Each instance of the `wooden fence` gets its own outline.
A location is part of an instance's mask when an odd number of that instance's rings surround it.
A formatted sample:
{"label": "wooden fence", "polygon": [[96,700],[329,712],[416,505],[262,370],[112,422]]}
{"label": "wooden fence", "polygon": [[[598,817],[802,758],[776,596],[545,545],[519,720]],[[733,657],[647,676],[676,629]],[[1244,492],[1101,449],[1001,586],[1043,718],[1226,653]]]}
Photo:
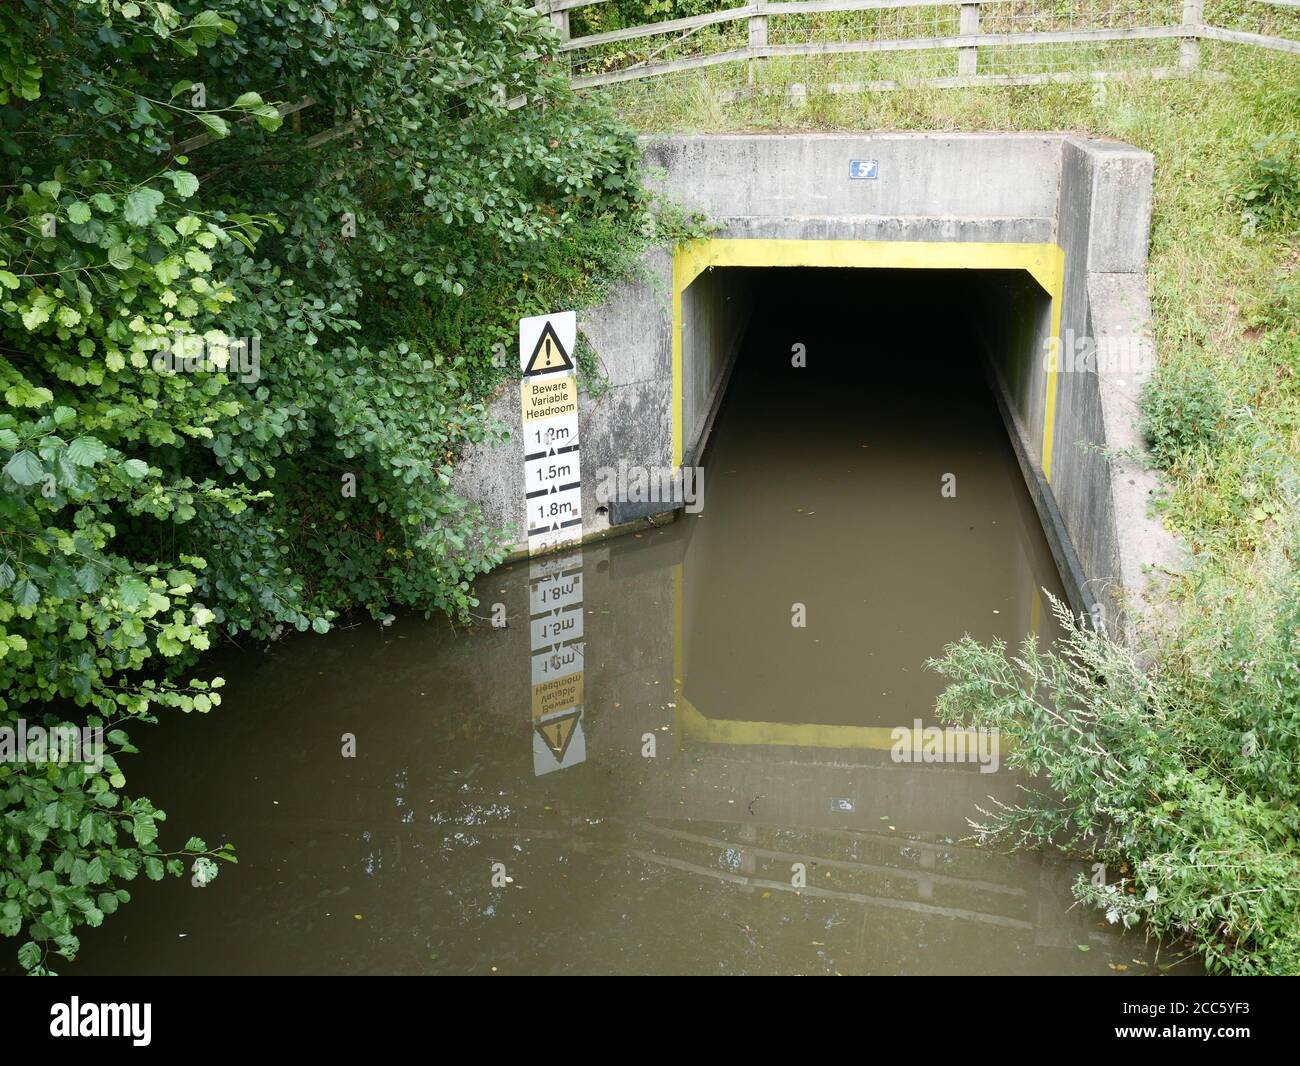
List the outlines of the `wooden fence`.
{"label": "wooden fence", "polygon": [[[927,84],[959,85],[1001,81],[1026,82],[1075,76],[1096,77],[1096,71],[1049,74],[983,74],[980,56],[988,49],[1041,49],[1045,46],[1094,46],[1119,42],[1165,41],[1178,50],[1174,67],[1150,73],[1194,72],[1200,64],[1200,42],[1207,39],[1300,54],[1300,0],[1235,0],[1234,15],[1241,9],[1280,12],[1284,30],[1297,29],[1295,38],[1253,28],[1213,24],[1216,0],[1171,0],[1165,3],[1061,3],[1045,5],[1039,19],[1007,11],[1039,12],[1039,5],[1008,0],[758,0],[688,17],[571,37],[570,12],[610,2],[606,0],[538,0],[535,8],[548,15],[574,68],[572,83],[580,89],[733,63],[749,63],[752,76],[757,62],[773,57],[900,53],[956,53],[950,77],[924,79]],[[774,30],[790,17],[855,12],[902,12],[911,9],[944,13],[930,24],[943,31],[919,35],[865,34],[859,39],[816,39],[813,27],[797,27],[773,40]],[[1050,24],[1056,20],[1069,28],[1033,28],[1034,22]],[[639,58],[618,47],[627,45],[642,53]],[[1018,20],[1029,28],[1005,30]],[[664,59],[664,52],[692,52]],[[700,32],[715,27],[712,37]]]}

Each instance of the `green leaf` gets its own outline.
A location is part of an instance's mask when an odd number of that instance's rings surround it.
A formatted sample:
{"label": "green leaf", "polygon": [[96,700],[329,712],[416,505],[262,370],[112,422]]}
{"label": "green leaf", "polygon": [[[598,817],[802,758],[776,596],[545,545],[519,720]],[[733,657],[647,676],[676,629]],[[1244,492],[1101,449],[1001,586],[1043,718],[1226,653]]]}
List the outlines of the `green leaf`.
{"label": "green leaf", "polygon": [[4,468],[4,473],[20,485],[27,486],[33,485],[40,481],[45,476],[45,468],[36,455],[29,450],[25,449],[14,454]]}
{"label": "green leaf", "polygon": [[145,226],[152,222],[156,216],[158,207],[163,203],[165,198],[161,192],[151,188],[143,187],[134,190],[127,196],[124,211],[124,218],[130,224],[136,226]]}
{"label": "green leaf", "polygon": [[135,576],[124,576],[118,579],[117,588],[117,599],[128,608],[135,608],[143,604],[149,598],[149,585]]}
{"label": "green leaf", "polygon": [[204,112],[196,116],[199,122],[217,139],[225,138],[229,133],[229,124],[220,115]]}
{"label": "green leaf", "polygon": [[283,123],[283,117],[275,107],[269,104],[264,104],[258,107],[254,108],[252,112],[258,125],[263,129],[272,132],[278,130]]}
{"label": "green leaf", "polygon": [[210,858],[203,856],[195,859],[192,869],[194,878],[200,885],[207,885],[217,877],[219,869],[214,861]]}
{"label": "green leaf", "polygon": [[79,587],[87,594],[93,594],[102,585],[103,575],[100,569],[92,563],[87,562],[76,572],[75,579]]}
{"label": "green leaf", "polygon": [[104,459],[108,453],[107,447],[100,441],[93,437],[79,437],[68,446],[67,453],[70,460],[79,467],[89,467]]}
{"label": "green leaf", "polygon": [[83,202],[78,201],[70,205],[67,210],[67,216],[70,222],[81,224],[88,222],[92,218],[92,213],[89,205]]}
{"label": "green leaf", "polygon": [[181,198],[190,198],[199,188],[200,183],[194,175],[183,171],[169,171],[165,174],[171,181],[176,192]]}
{"label": "green leaf", "polygon": [[129,269],[134,263],[134,254],[127,245],[119,243],[111,247],[108,252],[108,263],[116,269],[122,271]]}
{"label": "green leaf", "polygon": [[232,34],[235,29],[235,24],[212,10],[206,10],[196,15],[189,25],[193,42],[200,46],[211,44],[224,34]]}

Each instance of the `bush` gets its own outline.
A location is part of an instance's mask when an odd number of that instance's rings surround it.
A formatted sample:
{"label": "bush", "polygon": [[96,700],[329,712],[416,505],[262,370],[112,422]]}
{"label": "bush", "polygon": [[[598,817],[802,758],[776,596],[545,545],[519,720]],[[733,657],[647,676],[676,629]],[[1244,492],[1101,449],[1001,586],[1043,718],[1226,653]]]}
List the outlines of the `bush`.
{"label": "bush", "polygon": [[1079,877],[1074,893],[1126,927],[1145,921],[1153,934],[1189,942],[1202,954],[1210,972],[1300,974],[1300,619],[1300,590],[1294,584],[1294,560],[1281,552],[1273,565],[1273,583],[1249,601],[1228,585],[1200,591],[1201,608],[1189,609],[1177,653],[1161,652],[1154,669],[1145,669],[1136,652],[1082,626],[1059,601],[1054,608],[1065,637],[1052,651],[1042,651],[1031,636],[1014,657],[1000,641],[986,647],[965,637],[927,665],[952,681],[937,703],[941,718],[958,725],[997,728],[1010,747],[1009,765],[1051,783],[1018,806],[999,804],[973,823],[978,839],[1021,847],[1049,846],[1098,858],[1110,873],[1103,885]]}
{"label": "bush", "polygon": [[[104,727],[112,747],[102,766],[0,761],[0,935],[22,938],[18,958],[31,973],[47,972],[52,952],[73,959],[79,926],[97,924],[129,896],[125,882],[180,873],[188,857],[205,878],[232,852],[194,839],[173,853],[156,847],[160,810],[127,795],[115,754],[134,751],[123,727],[167,708],[203,712],[220,703],[220,681],[193,678],[198,658],[218,632],[268,638],[286,629],[326,631],[340,613],[404,607],[461,618],[474,603],[469,582],[501,557],[499,539],[449,487],[457,454],[489,432],[481,399],[510,368],[492,366],[492,344],[509,336],[519,313],[583,303],[634,257],[647,224],[633,135],[568,90],[545,19],[523,2],[392,0],[385,5],[232,0],[218,13],[192,0],[150,6],[125,0],[18,1],[0,6],[0,167],[0,393],[0,728],[25,720]],[[622,234],[623,257],[590,257],[580,242],[591,231]]]}
{"label": "bush", "polygon": [[1194,452],[1214,453],[1223,440],[1226,399],[1209,366],[1185,359],[1162,363],[1147,381],[1142,400],[1143,433],[1155,461],[1165,470]]}

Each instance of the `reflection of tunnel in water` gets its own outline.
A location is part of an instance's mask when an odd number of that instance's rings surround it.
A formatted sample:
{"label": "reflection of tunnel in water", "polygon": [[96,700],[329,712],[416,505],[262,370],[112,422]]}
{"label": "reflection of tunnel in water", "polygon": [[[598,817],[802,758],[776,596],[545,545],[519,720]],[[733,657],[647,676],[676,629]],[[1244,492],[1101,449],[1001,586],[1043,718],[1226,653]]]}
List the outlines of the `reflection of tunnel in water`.
{"label": "reflection of tunnel in water", "polygon": [[819,743],[816,726],[876,727],[851,746],[869,746],[872,733],[930,717],[942,680],[923,669],[923,661],[963,634],[1015,643],[1051,621],[1040,586],[1061,595],[1058,577],[982,368],[972,317],[996,307],[998,292],[1014,278],[958,272],[801,269],[747,271],[755,308],[704,458],[705,512],[694,524],[684,571],[683,696],[704,719],[799,725],[804,729],[755,731],[766,742]]}

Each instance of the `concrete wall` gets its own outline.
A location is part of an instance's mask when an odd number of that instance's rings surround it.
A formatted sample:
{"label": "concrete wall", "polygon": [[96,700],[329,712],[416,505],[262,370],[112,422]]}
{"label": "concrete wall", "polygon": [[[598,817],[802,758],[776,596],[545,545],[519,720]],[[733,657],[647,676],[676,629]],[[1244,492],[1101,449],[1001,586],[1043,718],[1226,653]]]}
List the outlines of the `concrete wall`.
{"label": "concrete wall", "polygon": [[722,398],[724,388],[754,306],[754,289],[743,271],[708,271],[688,287],[682,298],[683,388],[683,423],[685,439],[689,444],[683,454],[683,465],[694,465],[703,451],[709,430]]}
{"label": "concrete wall", "polygon": [[[1036,134],[830,134],[796,135],[723,135],[647,138],[644,159],[654,181],[681,203],[705,211],[714,219],[752,219],[766,223],[795,220],[834,220],[836,227],[855,219],[896,227],[914,224],[931,227],[967,219],[1015,224],[1017,220],[1054,218],[1061,137]],[[849,180],[849,162],[854,159],[876,159],[880,166],[875,180]]]}
{"label": "concrete wall", "polygon": [[[657,248],[644,258],[637,276],[617,286],[601,307],[578,312],[578,329],[593,349],[608,379],[608,386],[593,395],[585,391],[580,395],[579,418],[581,445],[583,525],[587,534],[598,535],[611,529],[611,517],[597,498],[598,472],[625,464],[667,469],[672,463],[671,255]],[[523,484],[523,452],[518,388],[510,384],[489,404],[489,417],[507,433],[505,441],[485,443],[469,451],[456,471],[454,486],[495,528],[505,530],[514,554],[527,551]]]}
{"label": "concrete wall", "polygon": [[[1150,333],[1144,279],[1151,200],[1152,157],[1128,146],[1055,134],[813,134],[655,137],[645,139],[645,161],[651,184],[682,206],[702,211],[718,226],[717,237],[740,239],[1057,244],[1064,252],[1060,327],[1063,337],[1115,337]],[[1176,568],[1182,553],[1147,512],[1156,483],[1140,464],[1113,455],[1117,448],[1141,448],[1134,405],[1152,353],[1130,368],[1058,372],[1050,485],[1042,474],[1047,378],[1042,345],[1051,331],[1050,306],[1028,274],[997,285],[1013,295],[1006,311],[989,317],[985,342],[989,371],[1036,506],[1076,609],[1090,610],[1097,602],[1121,629],[1124,594],[1143,595],[1146,566]],[[672,463],[672,257],[659,249],[645,256],[640,276],[618,287],[602,306],[579,312],[579,326],[609,378],[609,389],[580,397],[584,528],[590,537],[672,505],[597,507],[597,471],[625,463],[662,469]],[[738,271],[705,272],[682,294],[683,454],[688,465],[698,455],[748,311]],[[514,529],[516,549],[523,547],[522,454],[517,396],[507,388],[491,410],[511,434],[506,443],[473,451],[457,473],[460,490],[497,526]],[[850,160],[877,160],[877,179],[850,179]]]}
{"label": "concrete wall", "polygon": [[[1159,489],[1157,477],[1143,465],[1138,398],[1154,359],[1145,277],[1153,169],[1152,156],[1126,145],[1063,137],[1055,239],[1065,254],[1050,486],[1044,478],[1041,461],[1045,374],[1041,354],[1050,331],[1043,306],[1033,299],[1014,301],[1003,332],[985,339],[991,374],[1029,486],[1076,609],[1092,613],[1117,634],[1131,635],[1134,605],[1140,611],[1162,584],[1159,576],[1182,565],[1182,550],[1151,513],[1151,504]],[[1103,352],[1091,362],[1070,347],[1075,341],[1103,345]],[[1119,366],[1108,363],[1106,350],[1111,341],[1121,357]]]}

